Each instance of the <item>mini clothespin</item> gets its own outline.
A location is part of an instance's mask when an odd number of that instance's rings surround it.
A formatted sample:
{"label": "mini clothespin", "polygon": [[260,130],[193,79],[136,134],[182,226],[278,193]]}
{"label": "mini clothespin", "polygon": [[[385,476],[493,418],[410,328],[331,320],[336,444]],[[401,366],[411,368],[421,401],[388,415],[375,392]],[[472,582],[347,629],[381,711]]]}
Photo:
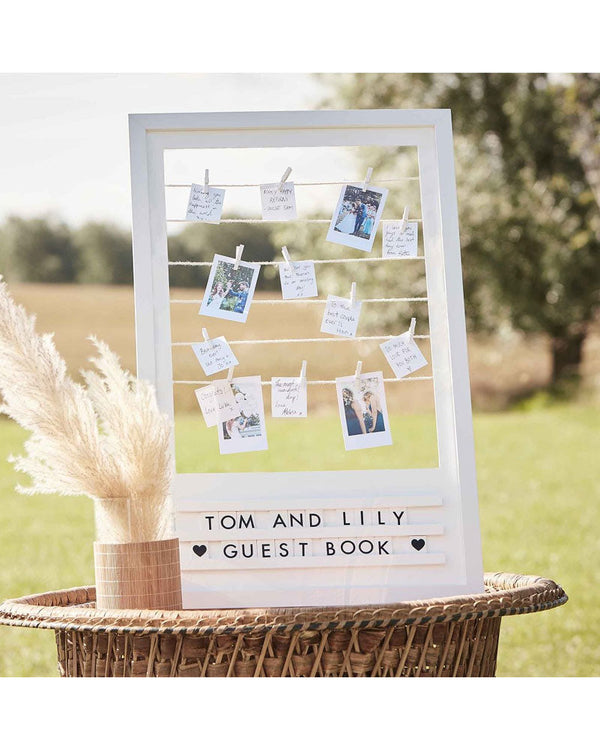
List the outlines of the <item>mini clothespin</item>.
{"label": "mini clothespin", "polygon": [[209,341],[210,338],[206,328],[202,328],[202,333],[205,341]]}
{"label": "mini clothespin", "polygon": [[369,167],[367,170],[362,189],[363,192],[366,192],[369,183],[373,172],[373,168]]}
{"label": "mini clothespin", "polygon": [[350,306],[354,308],[356,301],[356,282],[352,282],[350,296]]}
{"label": "mini clothespin", "polygon": [[242,244],[237,246],[236,247],[236,252],[235,257],[234,270],[238,270],[239,269],[239,265],[242,255],[244,249],[244,245]]}
{"label": "mini clothespin", "polygon": [[286,246],[282,246],[282,254],[286,263],[286,265],[293,275],[295,272],[294,268],[290,261],[290,258],[288,250]]}
{"label": "mini clothespin", "polygon": [[354,380],[358,382],[362,371],[362,361],[357,361],[357,364],[354,376]]}
{"label": "mini clothespin", "polygon": [[302,362],[301,369],[299,377],[299,380],[302,382],[306,381],[307,360],[303,360]]}
{"label": "mini clothespin", "polygon": [[404,232],[407,226],[409,215],[409,206],[405,206],[401,222],[400,221],[399,232],[402,233]]}
{"label": "mini clothespin", "polygon": [[231,366],[228,370],[228,372],[226,380],[228,384],[231,384],[231,380],[233,379],[233,374],[235,367],[236,366]]}
{"label": "mini clothespin", "polygon": [[292,167],[288,167],[285,171],[281,178],[278,188],[278,191],[282,191],[284,184],[289,177],[292,171]]}
{"label": "mini clothespin", "polygon": [[416,324],[416,319],[414,316],[411,320],[409,330],[409,337],[410,341],[412,341],[414,337],[415,330]]}
{"label": "mini clothespin", "polygon": [[205,193],[209,193],[209,170],[205,168],[205,172],[204,185],[201,192]]}

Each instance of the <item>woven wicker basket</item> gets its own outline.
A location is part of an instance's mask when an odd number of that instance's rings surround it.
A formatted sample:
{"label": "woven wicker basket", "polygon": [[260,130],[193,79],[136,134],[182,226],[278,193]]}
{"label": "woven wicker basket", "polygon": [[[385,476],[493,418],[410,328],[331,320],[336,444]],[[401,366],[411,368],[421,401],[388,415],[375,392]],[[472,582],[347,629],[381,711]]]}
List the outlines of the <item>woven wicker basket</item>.
{"label": "woven wicker basket", "polygon": [[401,677],[494,676],[501,617],[544,610],[560,606],[568,600],[564,590],[553,581],[535,577],[498,573],[485,575],[486,592],[482,594],[351,609],[329,608],[298,608],[258,610],[174,611],[95,610],[93,586],[30,596],[4,602],[0,609],[0,624],[51,629],[55,630],[61,676],[139,677]]}

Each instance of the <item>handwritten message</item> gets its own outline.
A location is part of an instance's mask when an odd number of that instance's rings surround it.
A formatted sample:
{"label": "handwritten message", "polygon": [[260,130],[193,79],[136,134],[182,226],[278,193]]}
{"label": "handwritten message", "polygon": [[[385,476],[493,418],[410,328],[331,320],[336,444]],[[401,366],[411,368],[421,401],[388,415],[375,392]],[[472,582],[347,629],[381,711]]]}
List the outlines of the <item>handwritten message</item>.
{"label": "handwritten message", "polygon": [[186,220],[218,224],[220,222],[223,206],[225,190],[223,189],[209,187],[207,192],[204,192],[204,185],[192,184],[188,204],[186,216]]}
{"label": "handwritten message", "polygon": [[298,262],[291,262],[289,266],[285,263],[280,264],[279,269],[283,300],[284,299],[309,298],[318,296],[315,272],[315,267],[313,261],[300,261]]}
{"label": "handwritten message", "polygon": [[193,343],[192,348],[196,356],[206,375],[211,375],[224,370],[232,366],[237,366],[239,363],[224,336],[222,336],[217,338],[207,340],[203,342]]}
{"label": "handwritten message", "polygon": [[213,382],[209,385],[194,391],[207,427],[211,427],[215,426],[220,422],[230,419],[234,419],[240,416],[240,408],[236,400],[230,385],[226,380]]}
{"label": "handwritten message", "polygon": [[343,337],[355,337],[361,310],[362,303],[357,300],[352,306],[349,299],[332,295],[328,295],[327,301],[322,321],[321,332]]}
{"label": "handwritten message", "polygon": [[272,416],[279,418],[302,418],[307,416],[307,388],[305,379],[277,377],[272,379],[271,384],[271,400]]}
{"label": "handwritten message", "polygon": [[418,253],[418,222],[408,222],[404,231],[400,232],[401,222],[395,222],[387,221],[383,223],[382,257],[416,257]]}
{"label": "handwritten message", "polygon": [[262,218],[266,220],[277,221],[287,221],[297,218],[294,182],[285,182],[279,191],[280,183],[264,184],[260,186],[261,201],[262,209]]}
{"label": "handwritten message", "polygon": [[414,341],[411,337],[409,331],[379,345],[397,378],[401,378],[427,365],[427,361]]}
{"label": "handwritten message", "polygon": [[214,385],[213,384],[197,389],[194,392],[201,410],[204,419],[207,427],[211,427],[216,426],[218,419],[216,398],[215,397]]}

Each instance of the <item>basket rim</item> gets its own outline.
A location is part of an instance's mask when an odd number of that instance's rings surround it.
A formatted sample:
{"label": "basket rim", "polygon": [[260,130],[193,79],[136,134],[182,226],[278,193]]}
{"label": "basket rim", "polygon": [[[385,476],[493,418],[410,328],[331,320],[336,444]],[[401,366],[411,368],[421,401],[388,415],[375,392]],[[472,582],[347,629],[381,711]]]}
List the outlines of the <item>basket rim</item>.
{"label": "basket rim", "polygon": [[87,586],[37,594],[6,600],[0,607],[0,624],[25,627],[58,630],[74,630],[93,633],[171,634],[212,635],[273,631],[278,633],[351,628],[375,628],[391,626],[430,624],[523,614],[550,609],[565,604],[568,598],[561,586],[551,580],[534,576],[505,573],[488,573],[484,575],[485,593],[423,600],[408,601],[384,605],[365,605],[358,608],[336,606],[251,609],[158,611],[148,610],[95,610],[95,587]]}

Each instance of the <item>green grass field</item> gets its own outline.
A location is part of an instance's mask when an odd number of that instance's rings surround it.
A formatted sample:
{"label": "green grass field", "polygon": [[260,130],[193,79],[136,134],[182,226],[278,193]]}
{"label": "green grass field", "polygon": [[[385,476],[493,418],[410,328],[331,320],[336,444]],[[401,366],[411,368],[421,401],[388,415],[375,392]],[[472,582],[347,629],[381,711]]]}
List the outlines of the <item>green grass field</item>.
{"label": "green grass field", "polygon": [[[475,429],[485,570],[535,574],[553,578],[563,585],[570,597],[568,605],[558,610],[503,619],[498,670],[500,676],[600,676],[600,505],[598,501],[596,470],[600,449],[598,409],[573,406],[556,406],[538,411],[475,415]],[[0,599],[93,582],[92,548],[93,518],[91,503],[86,499],[18,496],[13,488],[18,479],[5,457],[20,450],[24,433],[12,424],[0,420]],[[57,673],[52,632],[0,628],[0,676],[52,676]],[[431,432],[417,415],[393,423],[394,439],[412,438],[405,443],[409,461],[429,462],[431,455]],[[276,453],[277,469],[296,467],[299,444],[289,438],[289,422],[270,425],[269,441],[280,450],[262,454],[266,469]],[[312,447],[322,453],[329,468],[337,468],[342,455],[337,417],[316,417],[321,444]],[[197,428],[197,417],[182,417],[178,437],[185,445],[182,470],[195,459],[215,436]],[[376,468],[378,450],[355,452],[356,468]],[[250,456],[235,456],[238,470],[249,469]]]}

